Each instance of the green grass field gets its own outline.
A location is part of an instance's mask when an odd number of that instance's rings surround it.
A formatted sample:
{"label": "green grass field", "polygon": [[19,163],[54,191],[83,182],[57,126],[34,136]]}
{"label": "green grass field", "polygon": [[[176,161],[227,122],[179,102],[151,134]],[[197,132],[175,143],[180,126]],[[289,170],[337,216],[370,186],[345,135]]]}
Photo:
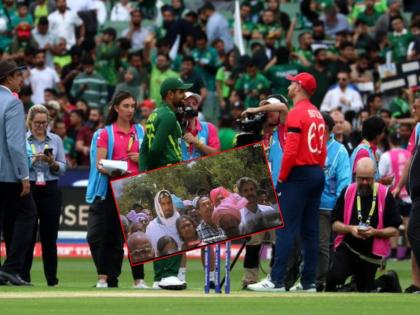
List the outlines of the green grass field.
{"label": "green grass field", "polygon": [[[242,265],[240,261],[232,273],[232,294],[206,295],[203,292],[204,277],[199,260],[189,260],[187,276],[188,289],[180,292],[173,291],[137,290],[131,288],[132,284],[131,274],[127,260],[125,261],[122,275],[120,279],[120,289],[96,289],[92,287],[96,280],[93,264],[91,260],[83,259],[60,259],[59,264],[59,272],[60,286],[56,288],[47,287],[43,276],[42,263],[38,258],[34,263],[32,274],[34,287],[22,287],[0,286],[0,314],[65,314],[73,315],[114,314],[122,312],[126,314],[211,314],[215,315],[230,314],[337,314],[395,314],[399,315],[406,314],[415,315],[420,304],[420,296],[412,294],[369,294],[343,293],[339,294],[303,293],[255,293],[241,290]],[[398,271],[402,288],[407,287],[410,283],[410,269],[408,260],[403,262],[390,262],[387,267]],[[146,264],[146,282],[151,285],[153,276],[152,264]]]}

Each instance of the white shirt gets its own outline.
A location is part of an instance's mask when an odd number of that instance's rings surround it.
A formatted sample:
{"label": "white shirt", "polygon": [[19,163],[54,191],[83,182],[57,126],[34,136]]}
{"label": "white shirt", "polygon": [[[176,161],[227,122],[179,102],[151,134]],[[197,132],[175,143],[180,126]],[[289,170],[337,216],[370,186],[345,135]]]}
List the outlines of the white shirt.
{"label": "white shirt", "polygon": [[31,99],[34,104],[43,104],[45,100],[44,99],[44,90],[48,88],[55,88],[55,85],[59,83],[60,81],[59,77],[57,73],[54,69],[49,67],[45,67],[45,68],[41,70],[34,68],[30,70],[29,82],[31,86],[33,93]]}
{"label": "white shirt", "polygon": [[225,53],[233,48],[233,40],[231,32],[228,23],[226,19],[223,15],[216,11],[208,20],[206,26],[206,33],[208,38],[208,42],[211,43],[216,39],[222,39],[224,43],[225,49]]}
{"label": "white shirt", "polygon": [[257,206],[257,210],[255,213],[251,211],[247,208],[246,207],[241,209],[240,211],[241,215],[241,226],[245,226],[248,222],[252,222],[255,221],[257,214],[264,212],[271,211],[275,210],[270,206],[262,205],[258,204]]}
{"label": "white shirt", "polygon": [[[132,35],[131,42],[132,47],[130,47],[134,50],[139,50],[144,48],[144,43],[146,38],[149,36],[150,32],[149,30],[143,27],[140,27],[140,30],[135,31]],[[129,31],[129,27],[128,29],[126,29],[122,32],[122,36],[125,38]]]}
{"label": "white shirt", "polygon": [[[45,34],[43,34],[39,33],[38,29],[34,28],[32,31],[32,35],[34,39],[37,43],[40,49],[44,49],[48,43],[51,47],[54,43],[54,38],[49,31]],[[53,57],[50,51],[48,49],[46,52],[46,63],[47,65],[52,67],[53,65]]]}
{"label": "white shirt", "polygon": [[74,12],[85,11],[93,9],[93,1],[91,0],[69,0],[71,1],[67,1],[67,7],[68,7]]}
{"label": "white shirt", "polygon": [[160,238],[164,236],[170,236],[174,239],[177,244],[179,249],[181,248],[183,243],[180,238],[179,236],[175,225],[171,226],[167,226],[162,224],[157,223],[157,218],[156,218],[150,222],[147,227],[145,233],[149,239],[153,248],[155,252],[156,257],[158,257],[157,246],[157,244]]}
{"label": "white shirt", "polygon": [[[344,91],[340,90],[342,89],[338,86],[327,92],[321,104],[320,111],[325,111],[329,112],[333,110],[341,107],[341,112],[345,113],[350,110],[357,112],[363,107],[363,103],[360,95],[358,91],[357,91],[352,87],[348,85]],[[350,105],[345,104],[341,102],[341,98],[345,98],[346,100],[350,101]]]}
{"label": "white shirt", "polygon": [[96,11],[97,18],[99,25],[103,25],[106,22],[107,18],[107,9],[105,4],[104,1],[100,0],[94,0],[92,5],[92,9]]}
{"label": "white shirt", "polygon": [[79,16],[74,11],[68,10],[62,15],[58,10],[52,13],[48,16],[49,24],[49,32],[56,38],[62,38],[66,39],[66,48],[69,49],[76,43],[75,29],[83,24],[83,23]]}
{"label": "white shirt", "polygon": [[130,21],[130,13],[131,5],[125,6],[124,6],[119,2],[117,3],[116,3],[112,9],[110,16],[110,20],[113,21]]}

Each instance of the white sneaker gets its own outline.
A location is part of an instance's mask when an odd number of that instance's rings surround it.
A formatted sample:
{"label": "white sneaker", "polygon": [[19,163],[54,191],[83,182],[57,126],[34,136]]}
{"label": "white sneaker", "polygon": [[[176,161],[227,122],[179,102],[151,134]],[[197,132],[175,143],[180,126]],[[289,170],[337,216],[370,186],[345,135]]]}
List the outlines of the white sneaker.
{"label": "white sneaker", "polygon": [[289,292],[318,292],[316,291],[316,287],[314,284],[312,287],[312,284],[309,288],[305,289],[303,287],[301,283],[298,283],[298,284],[290,288]]}
{"label": "white sneaker", "polygon": [[96,285],[95,287],[98,288],[108,288],[108,284],[107,282],[103,280],[99,280]]}
{"label": "white sneaker", "polygon": [[186,268],[179,268],[178,274],[177,278],[178,276],[178,279],[184,282],[186,282]]}
{"label": "white sneaker", "polygon": [[248,290],[260,292],[286,292],[285,287],[276,288],[274,283],[267,277],[267,278],[257,283],[248,285],[247,288]]}
{"label": "white sneaker", "polygon": [[161,289],[159,285],[159,281],[155,281],[152,286],[152,289],[159,290]]}
{"label": "white sneaker", "polygon": [[149,289],[149,287],[145,282],[144,280],[140,280],[138,283],[133,285],[133,288],[138,289]]}
{"label": "white sneaker", "polygon": [[186,289],[187,285],[186,282],[179,280],[178,277],[174,276],[170,276],[170,277],[163,278],[159,283],[159,287],[163,289],[172,290],[181,290]]}

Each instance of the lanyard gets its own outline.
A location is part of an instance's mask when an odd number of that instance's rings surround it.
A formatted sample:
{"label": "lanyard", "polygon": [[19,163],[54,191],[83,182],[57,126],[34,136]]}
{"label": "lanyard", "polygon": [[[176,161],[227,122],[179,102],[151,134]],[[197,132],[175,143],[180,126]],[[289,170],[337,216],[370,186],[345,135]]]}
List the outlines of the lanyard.
{"label": "lanyard", "polygon": [[[36,150],[35,146],[32,142],[31,146],[31,150],[33,155],[35,155],[37,153]],[[49,148],[47,143],[46,145],[45,143],[44,150]]]}
{"label": "lanyard", "polygon": [[131,134],[128,144],[128,149],[127,147],[128,152],[130,152],[133,145],[135,141],[135,134]]}
{"label": "lanyard", "polygon": [[[375,183],[374,186],[373,192],[373,196],[371,208],[369,212],[368,217],[366,220],[366,225],[370,226],[370,221],[374,212],[376,205],[376,199],[378,188],[378,183]],[[357,194],[357,213],[359,222],[359,226],[363,224],[362,220],[361,203],[361,199],[359,194]]]}

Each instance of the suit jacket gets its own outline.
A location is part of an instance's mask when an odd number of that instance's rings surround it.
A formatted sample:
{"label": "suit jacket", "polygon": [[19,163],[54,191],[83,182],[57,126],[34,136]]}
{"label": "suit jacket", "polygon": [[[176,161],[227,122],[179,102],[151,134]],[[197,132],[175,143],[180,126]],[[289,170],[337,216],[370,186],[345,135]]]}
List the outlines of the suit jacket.
{"label": "suit jacket", "polygon": [[8,91],[5,87],[0,86],[0,182],[19,182],[23,179],[29,176],[29,166],[26,145],[26,137],[25,116],[22,102]]}

